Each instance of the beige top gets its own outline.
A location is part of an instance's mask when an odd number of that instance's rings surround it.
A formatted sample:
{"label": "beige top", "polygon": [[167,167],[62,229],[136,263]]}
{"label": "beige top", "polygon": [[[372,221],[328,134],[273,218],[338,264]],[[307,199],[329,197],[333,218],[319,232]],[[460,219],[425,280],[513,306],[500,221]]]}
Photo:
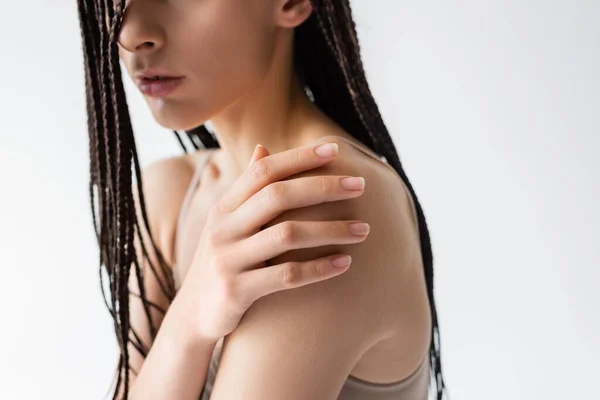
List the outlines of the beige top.
{"label": "beige top", "polygon": [[[337,400],[426,400],[428,395],[429,379],[429,357],[424,357],[423,363],[408,377],[398,382],[385,384],[368,382],[349,375],[343,386]],[[206,156],[201,158],[197,164],[189,187],[183,201],[177,223],[175,241],[177,241],[182,221],[186,214],[192,196],[199,183],[199,179],[203,169],[207,162],[214,153],[213,148],[206,152]],[[223,338],[217,342],[211,358],[203,393],[201,400],[209,400],[217,372],[220,359]],[[365,145],[358,141],[352,140],[339,136],[330,136],[319,138],[319,140],[329,137],[334,137],[345,141],[365,154],[390,168],[397,174],[394,168],[388,164],[384,157],[380,157]],[[173,267],[173,274],[176,290],[180,288],[183,279],[180,275],[176,261]],[[407,187],[405,186],[413,210],[415,222],[417,220],[414,202]],[[177,243],[175,243],[175,260],[177,260]]]}

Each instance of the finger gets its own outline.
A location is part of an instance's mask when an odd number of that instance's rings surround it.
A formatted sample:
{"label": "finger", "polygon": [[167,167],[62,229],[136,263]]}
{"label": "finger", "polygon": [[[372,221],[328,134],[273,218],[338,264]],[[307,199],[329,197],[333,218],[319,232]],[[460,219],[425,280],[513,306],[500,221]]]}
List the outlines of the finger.
{"label": "finger", "polygon": [[[270,183],[281,180],[295,174],[321,166],[331,161],[337,155],[338,147],[337,143],[318,143],[298,147],[265,157],[257,160],[251,164],[217,202],[216,207],[220,212],[232,212],[251,196],[259,190]],[[326,156],[320,156],[317,150],[322,153]]]}
{"label": "finger", "polygon": [[[298,177],[291,180],[274,182],[263,188],[253,195],[229,216],[227,223],[230,227],[229,231],[232,237],[237,237],[249,234],[257,231],[259,227],[274,219],[284,211],[329,202],[359,197],[364,191],[365,180],[361,177],[337,176]],[[356,178],[349,181],[345,178]]]}
{"label": "finger", "polygon": [[263,146],[259,144],[255,147],[253,154],[249,163],[249,167],[254,162],[259,159],[263,158],[269,155],[269,153],[267,149]]}
{"label": "finger", "polygon": [[[351,258],[349,255],[341,254],[337,254],[319,258],[305,262],[288,262],[272,266],[251,270],[239,275],[239,280],[241,288],[240,292],[247,296],[249,301],[254,301],[266,295],[283,290],[290,289],[325,280],[341,274],[349,269]],[[331,263],[336,259],[340,259],[348,264],[344,267],[337,267]]]}
{"label": "finger", "polygon": [[260,145],[256,145],[250,160],[249,163],[249,165],[253,165],[251,164],[255,161],[256,157],[257,150],[258,150]]}
{"label": "finger", "polygon": [[[348,221],[285,221],[269,227],[247,238],[237,242],[235,254],[244,254],[244,265],[256,265],[293,249],[317,247],[326,245],[359,243],[365,240],[369,233],[369,225],[357,220]],[[364,231],[356,231],[361,225],[365,226]],[[251,269],[249,267],[242,267],[240,271]]]}

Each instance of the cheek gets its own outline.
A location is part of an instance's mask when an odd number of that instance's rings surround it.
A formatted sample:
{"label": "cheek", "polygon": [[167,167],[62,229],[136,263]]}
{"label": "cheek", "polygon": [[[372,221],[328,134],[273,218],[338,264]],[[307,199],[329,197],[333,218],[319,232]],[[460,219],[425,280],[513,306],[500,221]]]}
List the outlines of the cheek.
{"label": "cheek", "polygon": [[119,58],[121,62],[121,66],[122,66],[121,70],[127,74],[132,81],[133,81],[133,73],[132,75],[133,68],[132,57],[131,53],[130,53],[119,47]]}
{"label": "cheek", "polygon": [[167,26],[167,39],[164,55],[164,63],[186,77],[186,83],[176,95],[162,99],[147,99],[149,105],[157,122],[165,127],[173,129],[191,129],[203,123],[261,84],[272,62],[275,34],[274,27],[268,23],[268,11],[261,0],[259,5],[255,0],[216,0],[205,2],[201,1],[193,3],[185,2],[186,7],[175,11]]}
{"label": "cheek", "polygon": [[[212,8],[199,8],[197,12],[189,13],[172,38],[179,54],[179,60],[173,60],[183,68],[182,72],[191,77],[192,89],[197,96],[208,96],[215,107],[223,107],[231,103],[260,82],[270,66],[273,53],[274,37],[273,28],[265,24],[263,17],[257,14],[251,9],[240,7],[238,2],[236,7],[216,6]],[[232,3],[225,0],[222,4]]]}

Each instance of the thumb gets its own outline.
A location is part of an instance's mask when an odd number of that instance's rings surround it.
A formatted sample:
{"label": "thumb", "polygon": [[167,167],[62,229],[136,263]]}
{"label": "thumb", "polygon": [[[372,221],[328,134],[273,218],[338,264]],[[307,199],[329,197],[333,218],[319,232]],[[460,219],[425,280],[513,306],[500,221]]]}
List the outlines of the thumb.
{"label": "thumb", "polygon": [[260,159],[270,155],[267,149],[266,148],[259,144],[255,147],[253,154],[249,163],[249,167],[254,162]]}

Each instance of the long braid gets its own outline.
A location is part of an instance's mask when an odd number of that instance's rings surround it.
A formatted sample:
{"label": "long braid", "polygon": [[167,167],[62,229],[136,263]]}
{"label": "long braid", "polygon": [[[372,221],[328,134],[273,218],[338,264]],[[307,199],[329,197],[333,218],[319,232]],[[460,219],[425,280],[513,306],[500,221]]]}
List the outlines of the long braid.
{"label": "long braid", "polygon": [[[92,65],[88,62],[88,52],[93,50],[92,39],[89,37],[95,33],[91,30],[83,29],[83,24],[88,18],[88,12],[87,5],[83,4],[79,4],[78,10],[82,35],[82,39],[84,50],[84,58],[86,82],[86,109],[88,117],[87,121],[89,136],[96,135],[97,129],[93,129],[92,125],[95,123],[96,115],[97,94],[91,90],[97,84],[93,81],[97,78],[96,64]],[[99,179],[97,172],[99,165],[97,158],[96,140],[89,140],[89,154],[95,156],[90,158],[90,166],[89,173],[92,178],[89,185],[90,198],[93,198],[93,182]],[[96,216],[95,204],[92,201],[92,213],[94,229],[98,242],[100,233]],[[93,56],[95,59],[95,51]]]}
{"label": "long braid", "polygon": [[[103,156],[106,167],[106,184],[100,187],[99,199],[105,203],[104,208],[107,217],[102,224],[107,233],[106,242],[101,243],[101,250],[105,249],[105,263],[108,274],[110,293],[111,312],[113,319],[115,332],[121,353],[119,363],[119,371],[124,367],[123,347],[127,348],[123,344],[120,326],[121,318],[119,311],[119,301],[118,278],[119,268],[116,264],[116,253],[120,250],[114,239],[115,235],[114,231],[115,225],[113,221],[115,217],[114,186],[114,167],[119,161],[114,154],[114,136],[118,137],[120,135],[109,135],[115,131],[113,125],[114,121],[111,117],[113,109],[109,104],[111,99],[110,92],[110,77],[107,56],[109,44],[107,42],[106,18],[111,21],[113,13],[112,8],[103,0],[96,0],[97,17],[100,30],[98,49],[100,56],[101,127],[99,140],[104,146]],[[118,373],[117,386],[121,385],[124,374]]]}
{"label": "long braid", "polygon": [[[329,50],[337,59],[337,63],[346,81],[347,91],[352,98],[355,112],[359,117],[369,137],[356,137],[377,153],[384,156],[388,162],[400,175],[414,199],[418,222],[422,255],[428,295],[432,317],[432,334],[430,350],[430,362],[437,390],[437,398],[442,399],[445,387],[442,373],[440,347],[439,327],[433,291],[434,278],[433,269],[433,257],[428,228],[423,211],[417,196],[403,168],[398,154],[381,116],[368,85],[361,61],[359,45],[354,23],[352,18],[350,3],[346,0],[339,0],[334,3],[330,0],[319,1],[315,0],[314,4],[318,22],[328,45]],[[302,59],[303,54],[297,56]]]}
{"label": "long braid", "polygon": [[[113,399],[123,385],[124,400],[128,398],[129,374],[129,344],[145,357],[149,350],[129,324],[129,295],[141,298],[152,336],[157,333],[149,312],[151,306],[165,314],[165,310],[148,300],[143,288],[144,270],[140,257],[149,265],[167,299],[171,301],[175,295],[174,282],[167,263],[151,235],[146,211],[139,163],[118,61],[117,35],[122,24],[124,0],[77,0],[84,56],[90,161],[90,194],[94,226],[100,250],[99,271],[102,294],[107,308],[113,319],[120,353]],[[304,85],[310,90],[314,103],[345,130],[378,154],[382,155],[403,179],[414,200],[418,222],[428,296],[432,315],[432,337],[430,353],[430,362],[437,389],[437,400],[442,399],[444,388],[441,366],[438,321],[433,292],[433,259],[429,233],[421,205],[403,168],[400,159],[368,86],[360,55],[360,49],[349,0],[312,0],[314,12],[296,31],[294,45],[294,60],[296,69]],[[204,124],[186,133],[196,150],[200,142],[205,149],[220,146]],[[132,187],[132,165],[138,187],[137,195],[143,224],[138,221],[134,206]],[[140,293],[130,293],[128,285],[131,267],[139,284]],[[103,272],[108,275],[110,294],[109,303],[104,289]],[[156,254],[160,275],[149,257],[148,249]],[[133,245],[134,235],[140,241],[142,254],[137,254]],[[142,239],[142,229],[147,232],[150,243],[149,249]],[[179,135],[175,133],[185,153],[187,150]],[[98,218],[96,218],[95,199],[98,203]]]}
{"label": "long braid", "polygon": [[[104,256],[107,269],[111,294],[115,293],[114,254],[118,249],[112,245],[114,228],[112,216],[114,212],[114,200],[112,190],[114,186],[113,171],[114,162],[111,158],[113,154],[111,143],[113,140],[108,132],[115,131],[109,121],[108,113],[110,112],[108,104],[109,79],[105,57],[107,45],[106,40],[107,33],[104,27],[104,16],[109,12],[105,8],[104,0],[96,0],[96,7],[97,13],[96,17],[97,23],[101,24],[97,54],[100,54],[99,72],[100,102],[100,110],[101,116],[97,121],[99,132],[98,142],[103,146],[103,152],[99,154],[104,164],[105,168],[102,178],[103,182],[99,189],[98,197],[104,214],[101,219],[101,251],[105,252]],[[115,314],[117,308],[115,295],[110,297],[111,311],[114,321],[114,329],[118,332],[118,319]]]}
{"label": "long braid", "polygon": [[[98,39],[99,34],[96,28],[97,26],[94,21],[95,4],[91,5],[94,9],[90,11],[88,3],[78,2],[78,9],[82,36],[86,83],[86,104],[88,119],[90,166],[90,177],[89,192],[91,201],[92,215],[94,229],[99,246],[103,241],[103,235],[96,214],[96,209],[94,200],[95,196],[96,183],[102,188],[102,181],[105,169],[104,165],[100,159],[99,153],[103,150],[101,142],[99,144],[98,133],[101,129],[96,113],[96,110],[100,102],[99,95],[99,91],[91,89],[98,86],[98,78],[99,72],[97,67],[97,63],[90,62],[90,56],[92,60],[96,58],[96,50],[94,46]],[[100,278],[104,301],[106,306],[110,311],[104,291],[103,276],[100,269]],[[100,212],[100,221],[105,220],[102,206],[99,206]],[[102,263],[100,259],[100,268]],[[92,29],[84,29],[88,27]]]}
{"label": "long braid", "polygon": [[[120,73],[116,34],[120,29],[122,14],[121,4],[117,3],[116,8],[111,20],[108,55],[108,61],[110,80],[110,86],[115,132],[124,132],[115,138],[115,157],[118,161],[115,170],[115,199],[117,203],[116,213],[117,229],[116,246],[123,251],[117,251],[115,263],[115,289],[116,297],[119,298],[118,309],[120,334],[119,338],[123,348],[127,348],[129,340],[129,320],[128,316],[129,304],[129,297],[127,291],[131,261],[131,248],[129,244],[133,242],[132,213],[133,206],[130,204],[132,195],[131,184],[131,154],[128,148],[131,144],[130,137],[133,133],[130,125],[121,130],[121,119],[126,124],[130,122],[124,94],[122,88],[116,89],[117,83],[122,84]],[[129,368],[124,369],[124,386],[129,388]],[[124,365],[129,367],[129,355],[127,351],[122,353]]]}
{"label": "long braid", "polygon": [[[132,160],[134,161],[137,181],[141,185],[139,161],[135,152],[135,145],[122,82],[118,57],[117,36],[123,17],[123,1],[91,0],[78,0],[78,8],[84,57],[90,160],[90,183],[89,188],[94,224],[100,251],[100,284],[105,305],[112,316],[120,352],[113,399],[123,385],[126,400],[130,378],[129,354],[128,343],[145,357],[149,350],[129,324],[129,284],[130,267],[134,269],[138,283],[143,281],[143,271],[137,258],[133,244],[135,234],[141,239],[140,227],[150,232],[144,205],[143,212],[143,226],[138,225],[134,206],[132,186]],[[164,283],[163,290],[169,300],[173,299],[175,291],[167,263],[149,233],[151,245],[157,257]],[[140,296],[153,334],[157,332],[152,323],[149,308],[154,305],[145,298],[144,286],[140,284]],[[159,276],[154,265],[149,259],[145,244],[142,240],[143,254],[155,276]],[[107,274],[110,291],[110,302],[104,288],[104,278]],[[144,204],[141,186],[138,194],[140,204]],[[96,198],[98,205],[98,218],[96,218]],[[159,306],[155,309],[165,313]]]}

